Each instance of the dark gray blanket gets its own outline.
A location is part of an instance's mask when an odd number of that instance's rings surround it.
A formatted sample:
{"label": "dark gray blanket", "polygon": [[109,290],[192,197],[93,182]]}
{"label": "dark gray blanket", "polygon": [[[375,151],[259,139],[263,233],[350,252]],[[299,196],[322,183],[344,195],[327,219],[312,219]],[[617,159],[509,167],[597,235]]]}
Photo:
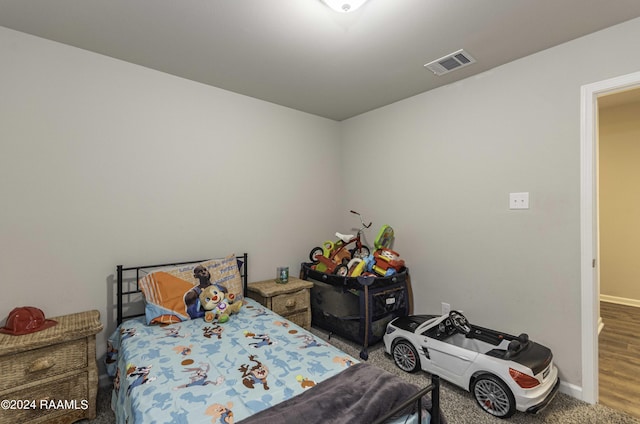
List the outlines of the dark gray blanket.
{"label": "dark gray blanket", "polygon": [[[359,363],[292,398],[242,420],[241,424],[309,424],[372,423],[416,393],[419,388],[386,371],[366,363]],[[424,396],[422,404],[424,408],[431,409],[431,400]],[[410,406],[398,416],[413,412]],[[441,423],[447,424],[442,417]]]}

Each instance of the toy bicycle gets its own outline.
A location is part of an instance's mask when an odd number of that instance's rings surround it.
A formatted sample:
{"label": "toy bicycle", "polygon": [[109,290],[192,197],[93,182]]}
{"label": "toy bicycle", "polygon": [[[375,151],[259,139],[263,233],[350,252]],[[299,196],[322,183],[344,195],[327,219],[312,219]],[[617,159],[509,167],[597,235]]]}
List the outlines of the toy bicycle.
{"label": "toy bicycle", "polygon": [[[361,238],[363,230],[370,227],[373,223],[366,224],[358,212],[351,210],[350,212],[359,216],[362,225],[355,235],[347,235],[336,232],[335,235],[340,239],[335,242],[327,241],[323,242],[323,247],[314,247],[311,251],[309,256],[314,265],[316,270],[332,274],[343,276],[347,276],[349,271],[348,263],[353,258],[357,258],[361,259],[370,255],[370,248],[362,243]],[[353,249],[347,249],[348,246],[353,246]]]}

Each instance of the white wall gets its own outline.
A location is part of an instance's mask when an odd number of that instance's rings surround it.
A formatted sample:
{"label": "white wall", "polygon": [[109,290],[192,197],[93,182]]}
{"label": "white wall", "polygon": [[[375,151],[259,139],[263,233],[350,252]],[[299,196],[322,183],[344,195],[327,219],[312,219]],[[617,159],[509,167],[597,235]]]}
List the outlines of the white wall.
{"label": "white wall", "polygon": [[137,265],[245,252],[250,254],[249,274],[252,280],[271,278],[277,265],[289,265],[294,275],[312,247],[333,233],[343,212],[332,198],[342,181],[339,161],[339,123],[306,114],[0,27],[0,198],[2,202],[0,225],[0,319],[2,323],[14,306],[36,305],[52,316],[98,308],[106,328],[98,338],[99,356],[105,351],[106,337],[114,328],[113,285],[116,264]]}
{"label": "white wall", "polygon": [[[463,311],[476,323],[515,333],[523,331],[552,348],[564,382],[581,385],[580,319],[579,134],[580,85],[640,70],[640,56],[631,54],[640,35],[640,18],[338,124],[337,123],[30,36],[0,28],[0,53],[3,63],[0,86],[0,196],[2,203],[0,226],[0,317],[18,305],[36,305],[53,315],[98,308],[108,329],[102,333],[97,350],[104,353],[104,337],[113,327],[112,289],[114,265],[190,258],[247,250],[253,258],[249,271],[253,280],[272,277],[276,265],[289,264],[294,270],[307,256],[309,248],[337,230],[348,231],[357,221],[344,211],[356,208],[375,224],[367,234],[371,244],[381,223],[396,227],[396,248],[411,267],[417,312],[439,312],[442,300]],[[508,211],[508,192],[530,191],[531,210]]]}
{"label": "white wall", "polygon": [[[473,322],[517,334],[523,332],[553,349],[562,380],[578,392],[581,385],[580,205],[580,86],[640,70],[640,55],[632,54],[640,37],[640,18],[511,63],[457,83],[410,98],[343,122],[343,155],[359,159],[360,167],[346,168],[344,197],[375,216],[376,225],[387,223],[396,228],[395,249],[407,260],[413,279],[416,313],[439,313],[442,301],[464,311]],[[530,210],[508,210],[509,192],[530,192]]]}

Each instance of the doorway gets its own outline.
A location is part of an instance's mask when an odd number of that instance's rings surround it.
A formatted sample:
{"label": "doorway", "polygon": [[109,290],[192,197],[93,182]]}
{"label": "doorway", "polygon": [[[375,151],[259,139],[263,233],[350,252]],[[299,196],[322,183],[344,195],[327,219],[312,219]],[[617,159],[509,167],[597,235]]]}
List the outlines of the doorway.
{"label": "doorway", "polygon": [[598,110],[598,97],[625,91],[640,87],[640,72],[631,74],[583,86],[581,90],[581,204],[581,274],[582,336],[582,399],[592,404],[598,402],[598,334],[600,313],[599,300],[600,295],[598,257],[599,248],[598,237],[597,160]]}
{"label": "doorway", "polygon": [[598,97],[597,178],[598,217],[600,310],[600,317],[605,325],[598,337],[599,368],[598,373],[599,384],[598,403],[624,412],[636,418],[640,418],[640,406],[636,403],[640,396],[640,385],[634,376],[640,375],[640,341],[636,338],[640,331],[640,287],[636,284],[640,276],[640,269],[637,264],[638,244],[640,240],[640,229],[637,218],[640,211],[640,193],[637,189],[640,179],[640,169],[637,165],[640,159],[640,89],[631,89],[624,92]]}

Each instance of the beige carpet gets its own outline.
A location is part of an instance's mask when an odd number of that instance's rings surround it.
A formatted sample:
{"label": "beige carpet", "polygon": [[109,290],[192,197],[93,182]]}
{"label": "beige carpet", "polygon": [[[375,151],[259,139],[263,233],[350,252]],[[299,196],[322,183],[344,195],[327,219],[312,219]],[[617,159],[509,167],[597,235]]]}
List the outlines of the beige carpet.
{"label": "beige carpet", "polygon": [[[441,407],[450,424],[482,424],[501,423],[522,424],[526,423],[573,424],[640,424],[640,421],[634,419],[626,414],[601,405],[591,405],[561,393],[559,393],[550,405],[538,415],[530,415],[518,412],[506,421],[491,416],[479,408],[471,394],[442,380],[441,389]],[[391,358],[384,353],[384,346],[380,343],[369,349],[369,362],[401,377],[420,387],[428,385],[430,381],[429,375],[423,372],[412,374],[405,373],[396,367]],[[98,416],[96,420],[83,420],[78,423],[107,424],[115,424],[115,418],[110,409],[110,393],[106,390],[100,390],[98,396]],[[330,343],[341,349],[354,357],[359,359],[360,346],[334,335],[330,338]],[[327,332],[315,328],[311,331],[316,335],[326,340],[328,336]],[[366,423],[348,423],[352,424],[368,424]]]}

